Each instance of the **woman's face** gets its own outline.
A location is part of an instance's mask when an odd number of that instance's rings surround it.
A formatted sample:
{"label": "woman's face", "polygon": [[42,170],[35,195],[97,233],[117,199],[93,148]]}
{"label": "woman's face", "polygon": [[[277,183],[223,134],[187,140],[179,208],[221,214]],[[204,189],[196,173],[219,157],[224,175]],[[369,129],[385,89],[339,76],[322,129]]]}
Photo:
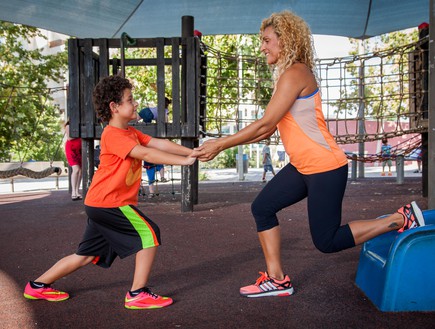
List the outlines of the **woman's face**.
{"label": "woman's face", "polygon": [[262,37],[262,42],[260,50],[266,57],[267,63],[270,65],[276,64],[279,58],[280,50],[279,39],[272,26],[268,26],[263,32]]}

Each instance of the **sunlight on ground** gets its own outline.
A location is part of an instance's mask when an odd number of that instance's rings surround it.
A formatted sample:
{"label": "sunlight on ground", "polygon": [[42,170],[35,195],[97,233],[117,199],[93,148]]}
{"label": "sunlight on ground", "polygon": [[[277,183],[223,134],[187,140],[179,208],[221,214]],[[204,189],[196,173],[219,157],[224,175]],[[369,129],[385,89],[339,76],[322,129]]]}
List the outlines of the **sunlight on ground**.
{"label": "sunlight on ground", "polygon": [[50,195],[52,193],[50,192],[42,192],[38,193],[26,193],[12,194],[14,193],[2,195],[0,197],[0,205],[3,205],[12,203],[16,203],[29,200],[34,200],[44,198]]}
{"label": "sunlight on ground", "polygon": [[0,327],[4,329],[20,329],[35,328],[38,326],[33,319],[33,312],[27,301],[23,296],[23,291],[24,287],[19,287],[11,277],[6,273],[0,270],[0,288],[4,295],[0,302],[0,315],[1,323]]}

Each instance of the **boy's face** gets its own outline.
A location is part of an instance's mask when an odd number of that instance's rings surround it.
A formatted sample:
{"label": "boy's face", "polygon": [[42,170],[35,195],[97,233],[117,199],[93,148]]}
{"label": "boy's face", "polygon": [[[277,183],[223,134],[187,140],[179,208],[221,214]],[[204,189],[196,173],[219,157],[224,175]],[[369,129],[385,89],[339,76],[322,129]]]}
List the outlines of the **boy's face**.
{"label": "boy's face", "polygon": [[137,111],[138,103],[134,100],[131,89],[125,89],[123,93],[123,95],[121,103],[117,104],[116,109],[119,116],[129,121],[133,120],[137,120],[137,115],[138,117]]}

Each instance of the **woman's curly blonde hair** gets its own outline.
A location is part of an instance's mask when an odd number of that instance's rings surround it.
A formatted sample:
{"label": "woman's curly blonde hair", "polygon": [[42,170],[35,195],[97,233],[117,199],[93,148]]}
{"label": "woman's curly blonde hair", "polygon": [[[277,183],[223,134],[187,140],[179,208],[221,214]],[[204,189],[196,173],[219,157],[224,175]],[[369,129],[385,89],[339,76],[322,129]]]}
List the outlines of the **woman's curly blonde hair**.
{"label": "woman's curly blonde hair", "polygon": [[274,66],[275,80],[288,68],[295,63],[304,63],[315,74],[315,62],[314,60],[315,54],[312,35],[307,23],[303,19],[289,11],[283,11],[278,13],[274,13],[269,17],[263,20],[260,29],[261,36],[267,27],[272,27],[277,35],[281,49],[281,51],[277,62]]}

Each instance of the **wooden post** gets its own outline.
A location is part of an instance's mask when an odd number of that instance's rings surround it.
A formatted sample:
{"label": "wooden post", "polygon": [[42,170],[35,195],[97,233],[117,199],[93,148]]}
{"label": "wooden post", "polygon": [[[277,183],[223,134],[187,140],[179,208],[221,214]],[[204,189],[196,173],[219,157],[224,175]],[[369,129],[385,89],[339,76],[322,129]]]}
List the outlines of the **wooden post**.
{"label": "wooden post", "polygon": [[[187,136],[191,132],[189,128],[192,122],[189,122],[190,117],[188,115],[189,110],[191,110],[194,105],[194,99],[191,98],[191,90],[187,87],[188,79],[191,78],[192,71],[190,69],[191,61],[187,61],[188,52],[187,45],[182,47],[182,122],[186,124],[187,132]],[[182,197],[181,208],[181,212],[193,211],[194,198],[193,193],[193,184],[195,172],[195,167],[198,168],[198,163],[192,166],[182,166],[181,199]],[[186,38],[193,37],[194,33],[194,18],[191,16],[182,16],[182,38]],[[182,136],[181,141],[182,145],[191,148],[195,147],[194,139],[190,137],[184,138]]]}

